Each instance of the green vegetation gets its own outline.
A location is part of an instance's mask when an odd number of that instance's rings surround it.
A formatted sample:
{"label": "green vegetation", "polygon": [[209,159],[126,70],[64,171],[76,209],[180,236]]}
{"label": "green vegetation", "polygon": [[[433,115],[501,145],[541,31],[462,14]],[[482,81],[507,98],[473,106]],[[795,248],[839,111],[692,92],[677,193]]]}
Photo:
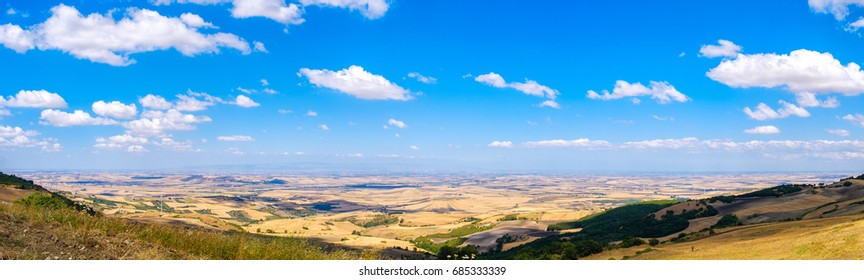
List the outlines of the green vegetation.
{"label": "green vegetation", "polygon": [[47,191],[42,187],[38,185],[34,184],[34,182],[30,180],[26,180],[22,178],[18,177],[14,175],[7,174],[0,172],[0,185],[9,185],[13,186],[18,189],[37,190]]}
{"label": "green vegetation", "polygon": [[578,259],[590,255],[602,252],[604,247],[596,241],[587,239],[579,239],[579,240],[559,242],[554,242],[545,247],[535,248],[530,247],[519,251],[511,258],[519,260],[542,259],[556,260],[565,259]]}
{"label": "green vegetation", "polygon": [[212,215],[214,214],[211,209],[198,209],[196,210],[193,211],[200,214],[210,215]]}
{"label": "green vegetation", "polygon": [[371,219],[365,220],[360,220],[353,217],[349,218],[348,221],[354,224],[365,228],[369,228],[382,225],[396,224],[399,223],[399,218],[396,216],[388,214],[380,214],[374,215]]}
{"label": "green vegetation", "polygon": [[469,246],[460,247],[444,246],[439,249],[437,255],[438,259],[445,260],[473,259],[478,255],[478,251],[476,247],[472,245],[467,245]]}
{"label": "green vegetation", "polygon": [[422,236],[418,237],[411,241],[416,247],[424,249],[432,253],[433,254],[438,255],[441,248],[454,248],[459,246],[463,244],[468,238],[453,238],[444,242],[436,243],[431,240],[429,236]]}
{"label": "green vegetation", "polygon": [[437,234],[427,235],[427,237],[432,238],[448,238],[459,237],[479,232],[487,230],[494,228],[494,224],[483,225],[479,225],[475,223],[467,225],[454,229],[447,233],[441,233]]}
{"label": "green vegetation", "polygon": [[779,197],[783,195],[788,194],[799,192],[805,187],[815,187],[811,184],[786,184],[770,188],[760,190],[736,196],[739,197],[769,197],[773,196],[775,197]]}
{"label": "green vegetation", "polygon": [[716,224],[711,227],[712,229],[721,228],[739,225],[741,224],[737,216],[733,214],[727,214],[722,217]]}
{"label": "green vegetation", "polygon": [[97,215],[97,212],[91,208],[85,205],[74,202],[62,196],[48,192],[34,192],[27,196],[18,200],[14,201],[14,204],[36,209],[44,209],[48,210],[55,209],[61,209],[70,208],[88,215]]}
{"label": "green vegetation", "polygon": [[509,214],[497,220],[500,221],[506,221],[523,220],[528,220],[528,218],[519,216],[518,214]]}
{"label": "green vegetation", "polygon": [[233,219],[245,224],[249,224],[259,222],[258,220],[253,219],[249,217],[247,212],[246,211],[238,210],[231,210],[233,211],[228,211],[227,214],[233,218]]}

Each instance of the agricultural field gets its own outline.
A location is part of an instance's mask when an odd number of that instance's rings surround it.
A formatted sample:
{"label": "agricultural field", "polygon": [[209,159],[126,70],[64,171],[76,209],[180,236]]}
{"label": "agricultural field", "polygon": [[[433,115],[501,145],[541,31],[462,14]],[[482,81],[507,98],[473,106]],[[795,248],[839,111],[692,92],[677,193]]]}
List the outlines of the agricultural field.
{"label": "agricultural field", "polygon": [[407,252],[433,252],[444,245],[463,246],[472,245],[482,252],[496,247],[499,238],[506,236],[512,240],[503,246],[504,250],[548,236],[567,232],[546,231],[550,225],[572,221],[619,206],[647,200],[682,200],[743,193],[790,182],[813,184],[832,181],[843,176],[831,174],[692,174],[676,175],[656,174],[634,175],[517,175],[358,176],[223,174],[218,175],[131,173],[43,173],[18,174],[76,201],[85,203],[106,214],[127,219],[194,226],[225,231],[237,231],[284,237],[310,238],[337,245],[365,249],[397,248]]}

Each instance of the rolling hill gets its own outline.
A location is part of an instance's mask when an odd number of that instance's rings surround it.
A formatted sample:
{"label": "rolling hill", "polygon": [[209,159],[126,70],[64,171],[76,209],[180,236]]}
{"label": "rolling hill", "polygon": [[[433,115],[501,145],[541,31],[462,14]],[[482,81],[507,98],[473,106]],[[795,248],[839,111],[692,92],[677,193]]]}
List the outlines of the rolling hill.
{"label": "rolling hill", "polygon": [[[545,238],[502,252],[494,252],[483,257],[494,259],[582,259],[634,258],[651,259],[679,258],[710,259],[864,259],[864,247],[858,242],[864,235],[864,175],[846,178],[831,184],[787,184],[748,193],[685,201],[659,201],[636,203],[612,209],[575,221],[550,225],[548,230],[559,231],[578,229],[578,232],[569,232]],[[742,246],[747,246],[748,250],[741,250]]]}
{"label": "rolling hill", "polygon": [[77,204],[67,198],[51,192],[40,186],[16,176],[0,173],[0,259],[259,259],[380,259],[378,252],[353,250],[335,246],[312,240],[265,236],[242,232],[230,232],[213,230],[190,226],[128,220],[101,214],[84,205]]}

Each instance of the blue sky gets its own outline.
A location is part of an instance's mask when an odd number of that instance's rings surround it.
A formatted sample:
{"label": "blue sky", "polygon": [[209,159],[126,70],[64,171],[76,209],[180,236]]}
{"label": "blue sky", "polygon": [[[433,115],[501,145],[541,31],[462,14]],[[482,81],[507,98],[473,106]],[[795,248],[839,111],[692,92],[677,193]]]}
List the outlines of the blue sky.
{"label": "blue sky", "polygon": [[0,155],[0,169],[170,169],[194,166],[248,164],[290,166],[316,166],[335,171],[373,166],[381,170],[628,171],[796,171],[853,170],[864,162],[863,72],[857,64],[864,62],[863,1],[726,1],[722,5],[689,1],[415,1],[360,0],[157,0],[149,1],[0,1]]}

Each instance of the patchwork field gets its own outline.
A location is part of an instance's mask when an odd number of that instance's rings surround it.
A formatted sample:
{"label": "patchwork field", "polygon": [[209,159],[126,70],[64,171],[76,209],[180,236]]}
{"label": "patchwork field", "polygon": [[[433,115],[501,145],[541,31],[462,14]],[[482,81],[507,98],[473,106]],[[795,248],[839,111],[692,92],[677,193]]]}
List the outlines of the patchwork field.
{"label": "patchwork field", "polygon": [[267,235],[318,239],[330,243],[361,248],[399,248],[404,251],[432,251],[438,244],[473,245],[482,251],[494,248],[499,238],[507,235],[513,239],[504,246],[503,250],[543,237],[560,233],[545,231],[548,225],[577,219],[611,208],[639,201],[670,199],[692,199],[745,192],[786,183],[822,183],[842,178],[844,174],[698,174],[676,175],[653,174],[639,175],[541,175],[376,176],[272,176],[239,174],[227,175],[116,173],[18,173],[23,176],[75,200],[84,202],[105,213],[125,218],[190,225],[221,230],[243,231]]}

